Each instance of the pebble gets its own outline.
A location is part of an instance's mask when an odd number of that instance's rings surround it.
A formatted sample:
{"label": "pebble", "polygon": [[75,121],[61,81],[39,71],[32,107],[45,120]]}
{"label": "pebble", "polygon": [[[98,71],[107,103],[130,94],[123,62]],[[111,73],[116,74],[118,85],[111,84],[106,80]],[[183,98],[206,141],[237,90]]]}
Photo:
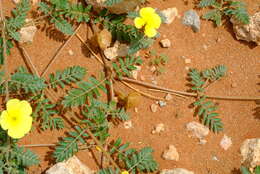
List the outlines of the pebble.
{"label": "pebble", "polygon": [[225,150],[227,150],[231,147],[232,143],[232,142],[231,138],[225,135],[224,135],[220,142],[220,146]]}
{"label": "pebble", "polygon": [[208,46],[204,44],[203,45],[204,50],[207,50],[208,48]]}
{"label": "pebble", "polygon": [[201,145],[205,145],[207,142],[207,140],[203,139],[199,139],[199,144]]}
{"label": "pebble", "polygon": [[189,122],[186,126],[186,128],[187,130],[192,132],[192,135],[200,139],[202,139],[208,135],[209,133],[209,128],[197,122],[193,121],[191,122]]}
{"label": "pebble", "polygon": [[138,112],[138,108],[136,107],[135,106],[134,110],[137,114]]}
{"label": "pebble", "polygon": [[151,72],[155,72],[156,71],[156,67],[155,66],[151,66],[150,69]]}
{"label": "pebble", "polygon": [[166,9],[161,11],[162,15],[166,18],[165,23],[167,24],[171,24],[175,18],[177,15],[178,17],[178,12],[177,8],[168,8]]}
{"label": "pebble", "polygon": [[218,38],[217,37],[216,42],[220,42],[221,40],[222,39]]}
{"label": "pebble", "polygon": [[74,52],[70,49],[68,52],[70,56],[73,56],[74,54]]}
{"label": "pebble", "polygon": [[[19,43],[32,43],[33,41],[34,36],[37,30],[37,27],[35,25],[31,25],[33,26],[22,27],[19,32],[20,34],[20,38]],[[28,22],[32,20],[30,19],[26,19],[27,22],[28,20]]]}
{"label": "pebble", "polygon": [[173,96],[171,94],[167,94],[165,97],[166,100],[169,101],[173,99]]}
{"label": "pebble", "polygon": [[164,101],[158,101],[159,106],[162,107],[166,106],[168,104]]}
{"label": "pebble", "polygon": [[179,153],[177,151],[176,147],[173,145],[169,145],[168,149],[163,152],[162,158],[166,160],[170,160],[179,161]]}
{"label": "pebble", "polygon": [[197,13],[197,12],[193,10],[188,10],[190,11],[186,11],[184,14],[184,16],[182,20],[182,23],[187,26],[190,26],[194,32],[199,32],[200,30],[200,18]]}
{"label": "pebble", "polygon": [[188,72],[190,69],[190,67],[186,66],[185,67],[185,68]]}
{"label": "pebble", "polygon": [[130,120],[126,121],[123,123],[125,129],[129,129],[133,127],[132,125],[132,121]]}
{"label": "pebble", "polygon": [[157,124],[152,131],[152,134],[160,133],[164,131],[165,131],[165,125],[162,123],[158,124]]}
{"label": "pebble", "polygon": [[192,171],[190,171],[186,169],[180,168],[176,168],[172,169],[164,169],[159,173],[162,174],[194,174],[194,172]]}
{"label": "pebble", "polygon": [[190,64],[191,63],[191,59],[186,58],[185,61],[186,64]]}
{"label": "pebble", "polygon": [[213,155],[212,160],[216,161],[220,161],[219,160],[215,155],[214,157]]}
{"label": "pebble", "polygon": [[159,84],[158,83],[158,82],[154,80],[150,81],[155,85]]}
{"label": "pebble", "polygon": [[160,43],[163,48],[167,48],[171,47],[171,41],[168,39],[164,39],[160,41]]}
{"label": "pebble", "polygon": [[152,112],[155,112],[153,113],[157,112],[158,106],[159,105],[153,104],[150,106]]}

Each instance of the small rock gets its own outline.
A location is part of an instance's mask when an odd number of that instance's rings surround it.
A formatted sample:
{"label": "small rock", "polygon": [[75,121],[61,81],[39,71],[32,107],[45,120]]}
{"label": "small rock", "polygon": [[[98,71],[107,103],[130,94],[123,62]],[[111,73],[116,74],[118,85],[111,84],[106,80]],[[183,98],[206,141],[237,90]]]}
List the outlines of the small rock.
{"label": "small rock", "polygon": [[251,169],[255,168],[258,165],[260,165],[260,138],[255,138],[251,139],[248,139],[243,142],[240,148],[240,150],[242,157],[242,162],[241,160],[242,165]]}
{"label": "small rock", "polygon": [[150,69],[151,72],[155,72],[156,71],[156,67],[155,66],[151,66]]}
{"label": "small rock", "polygon": [[186,58],[185,61],[186,64],[190,64],[191,63],[191,59]]}
{"label": "small rock", "polygon": [[220,161],[219,160],[215,155],[214,157],[213,155],[212,160],[216,161]]}
{"label": "small rock", "polygon": [[168,104],[164,101],[158,101],[159,106],[162,107],[166,106]]}
{"label": "small rock", "polygon": [[[33,25],[32,26],[24,27],[23,26],[19,32],[20,34],[20,38],[19,42],[22,43],[32,43],[33,41],[34,36],[37,30],[37,27]],[[30,21],[29,19],[28,21]]]}
{"label": "small rock", "polygon": [[46,174],[94,174],[94,172],[86,166],[75,156],[72,157],[68,159],[68,160],[64,162],[60,162],[56,164],[46,171]]}
{"label": "small rock", "polygon": [[158,107],[158,105],[154,104],[153,103],[150,107],[152,112],[156,113],[155,112],[157,111]]}
{"label": "small rock", "polygon": [[203,45],[204,50],[207,50],[208,48],[208,46],[204,44]]}
{"label": "small rock", "polygon": [[107,59],[112,60],[113,60],[117,57],[125,57],[128,53],[128,51],[129,47],[125,44],[120,44],[119,42],[115,42],[114,46],[112,47],[106,48],[104,51],[104,55],[105,55]]}
{"label": "small rock", "polygon": [[207,142],[207,140],[203,139],[199,139],[199,144],[201,145],[205,145]]}
{"label": "small rock", "polygon": [[155,85],[157,85],[159,83],[155,80],[150,81]]}
{"label": "small rock", "polygon": [[152,134],[160,133],[164,131],[165,131],[165,125],[162,123],[159,124],[158,123],[152,131]]}
{"label": "small rock", "polygon": [[163,152],[163,156],[162,154],[163,159],[168,160],[172,160],[179,161],[179,152],[178,154],[177,150],[174,145],[169,145],[169,148]]}
{"label": "small rock", "polygon": [[185,68],[188,72],[190,69],[190,67],[186,66],[185,67]]}
{"label": "small rock", "polygon": [[232,89],[233,88],[236,88],[238,86],[237,83],[236,84],[235,82],[231,84]]}
{"label": "small rock", "polygon": [[193,121],[193,122],[188,123],[186,126],[186,128],[187,130],[192,132],[193,136],[197,137],[197,138],[201,139],[205,138],[208,134],[209,132],[209,128],[199,123]]}
{"label": "small rock", "polygon": [[250,17],[250,23],[248,24],[240,24],[242,23],[238,21],[234,18],[231,18],[231,22],[233,23],[233,29],[236,35],[236,38],[239,40],[244,40],[248,42],[252,41],[256,43],[258,45],[260,45],[260,12],[258,12],[253,15],[253,16]]}
{"label": "small rock", "polygon": [[166,100],[169,101],[173,99],[173,96],[171,94],[167,94],[165,97]]}
{"label": "small rock", "polygon": [[104,52],[105,57],[110,60],[114,60],[118,55],[117,52],[118,48],[114,47],[112,47],[105,49]]}
{"label": "small rock", "polygon": [[98,32],[97,37],[97,41],[99,45],[99,47],[103,50],[107,49],[110,45],[112,41],[112,36],[111,32],[110,32],[106,29],[101,30],[103,31]]}
{"label": "small rock", "polygon": [[160,41],[160,43],[163,48],[167,48],[171,47],[171,41],[168,39],[164,39]]}
{"label": "small rock", "polygon": [[74,54],[74,52],[70,49],[68,52],[70,56],[73,56]]}
{"label": "small rock", "polygon": [[228,150],[226,149],[230,148],[231,144],[232,146],[232,142],[231,138],[225,135],[224,135],[220,143],[220,145],[224,150]]}
{"label": "small rock", "polygon": [[136,107],[135,106],[134,110],[137,114],[138,112],[138,108]]}
{"label": "small rock", "polygon": [[132,121],[130,120],[126,121],[123,123],[125,129],[129,129],[132,128]]}
{"label": "small rock", "polygon": [[221,40],[222,39],[218,38],[217,37],[216,42],[220,42]]}
{"label": "small rock", "polygon": [[17,4],[21,1],[19,0],[11,0],[13,1],[13,3]]}
{"label": "small rock", "polygon": [[194,174],[194,172],[181,168],[176,168],[174,169],[165,169],[160,172],[160,174]]}
{"label": "small rock", "polygon": [[206,37],[206,34],[204,33],[203,32],[202,37]]}
{"label": "small rock", "polygon": [[166,18],[165,23],[167,24],[171,24],[175,18],[177,15],[178,17],[178,12],[177,8],[168,8],[166,9],[161,11],[162,15]]}
{"label": "small rock", "polygon": [[182,20],[182,23],[187,26],[190,26],[194,32],[199,32],[200,30],[200,18],[197,13],[197,12],[193,10],[188,10],[190,11],[186,11],[184,14],[184,16]]}

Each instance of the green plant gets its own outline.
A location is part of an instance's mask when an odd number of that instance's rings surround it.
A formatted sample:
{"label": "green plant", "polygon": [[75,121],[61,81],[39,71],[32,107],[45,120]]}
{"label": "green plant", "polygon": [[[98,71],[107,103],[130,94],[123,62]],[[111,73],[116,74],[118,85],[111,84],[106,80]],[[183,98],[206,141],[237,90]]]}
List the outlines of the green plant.
{"label": "green plant", "polygon": [[243,23],[244,24],[249,24],[249,16],[247,12],[246,5],[244,2],[231,0],[201,0],[199,4],[197,5],[201,8],[207,7],[214,8],[203,15],[203,19],[210,20],[214,21],[217,26],[221,26],[222,24],[223,15],[224,16],[226,16],[230,18],[234,17],[237,20]]}
{"label": "green plant", "polygon": [[165,66],[167,63],[169,59],[167,55],[163,54],[157,55],[157,52],[155,51],[150,51],[150,55],[153,57],[155,57],[150,61],[150,65],[155,67],[155,71],[153,72],[157,75],[160,75],[166,71]]}
{"label": "green plant", "polygon": [[[153,150],[149,147],[145,147],[139,150],[133,148],[129,148],[130,143],[122,144],[122,141],[119,137],[115,142],[110,144],[108,152],[110,153],[112,157],[116,159],[121,164],[120,168],[121,167],[130,173],[133,174],[145,172],[145,173],[150,172],[154,172],[158,170],[158,165],[156,161],[153,158],[152,154]],[[109,168],[102,169],[97,173],[100,174],[116,174],[120,172],[117,169],[115,170],[109,167]]]}
{"label": "green plant", "polygon": [[114,70],[118,78],[121,79],[123,76],[132,77],[132,71],[137,69],[136,65],[141,65],[143,61],[142,60],[140,56],[135,57],[133,56],[128,56],[125,58],[120,58],[118,59],[118,63],[114,62],[112,64]]}
{"label": "green plant", "polygon": [[73,34],[73,29],[71,24],[69,23],[75,21],[80,23],[83,22],[88,22],[90,19],[89,13],[91,9],[91,6],[84,7],[83,4],[79,3],[80,4],[73,4],[71,3],[67,0],[51,0],[49,5],[48,3],[42,2],[39,3],[39,10],[45,14],[49,19],[49,22],[55,26],[58,30],[65,34],[69,35]]}
{"label": "green plant", "polygon": [[[30,5],[29,0],[21,0],[20,4],[19,2],[15,9],[12,10],[12,17],[10,17],[1,22],[0,25],[1,26],[0,30],[3,34],[4,31],[6,38],[5,44],[6,50],[6,54],[9,55],[10,55],[10,50],[13,46],[13,40],[18,41],[20,40],[20,34],[18,31],[24,26],[27,15],[30,9]],[[4,44],[3,37],[1,34],[0,41],[0,64],[3,64],[4,62]],[[3,28],[3,22],[5,23],[5,28]],[[1,31],[4,30],[3,32]]]}
{"label": "green plant", "polygon": [[26,174],[26,168],[33,165],[37,165],[39,162],[38,156],[28,149],[26,149],[23,147],[19,147],[17,144],[17,140],[14,140],[9,137],[8,136],[6,132],[0,128],[0,136],[1,140],[0,145],[0,173],[24,174]]}
{"label": "green plant", "polygon": [[197,101],[193,103],[196,108],[197,112],[197,114],[204,125],[208,126],[212,131],[217,133],[218,132],[223,130],[223,124],[220,118],[218,118],[219,114],[215,112],[217,109],[217,105],[207,98],[207,96],[205,93],[205,91],[209,84],[210,84],[222,78],[226,73],[227,69],[224,65],[220,65],[211,69],[207,69],[201,72],[195,69],[193,69],[189,72],[189,76],[191,80],[191,90],[197,93]]}
{"label": "green plant", "polygon": [[[251,173],[248,168],[247,168],[243,166],[241,166],[240,169],[241,174],[251,174]],[[254,170],[254,173],[252,174],[260,174],[260,166],[256,166]]]}

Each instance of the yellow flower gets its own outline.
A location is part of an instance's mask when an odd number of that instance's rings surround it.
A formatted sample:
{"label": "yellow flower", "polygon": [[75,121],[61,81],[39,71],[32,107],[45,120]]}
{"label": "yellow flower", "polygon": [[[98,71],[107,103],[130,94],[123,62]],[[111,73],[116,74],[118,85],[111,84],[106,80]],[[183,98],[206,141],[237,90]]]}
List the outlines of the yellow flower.
{"label": "yellow flower", "polygon": [[158,29],[160,27],[161,23],[161,17],[156,13],[155,9],[154,9],[150,7],[144,7],[146,8],[142,8],[139,13],[140,15],[140,17],[136,17],[134,21],[135,27],[139,29],[140,29],[145,26],[145,30],[144,32],[146,36],[150,37],[154,37],[157,33],[156,29]]}
{"label": "yellow flower", "polygon": [[129,172],[128,171],[125,171],[121,172],[121,174],[129,174]]}
{"label": "yellow flower", "polygon": [[29,132],[32,126],[32,119],[31,115],[32,113],[32,109],[30,105],[27,101],[23,100],[21,101],[17,99],[11,99],[6,103],[7,110],[5,110],[1,113],[0,120],[0,124],[3,130],[8,130],[8,132],[7,132],[9,136],[16,139],[21,138],[27,133]]}
{"label": "yellow flower", "polygon": [[94,146],[96,147],[96,151],[97,150],[100,152],[102,152],[101,148],[98,146]]}
{"label": "yellow flower", "polygon": [[151,37],[149,38],[156,36],[157,32],[155,28],[149,27],[148,24],[145,28],[144,32],[146,36]]}

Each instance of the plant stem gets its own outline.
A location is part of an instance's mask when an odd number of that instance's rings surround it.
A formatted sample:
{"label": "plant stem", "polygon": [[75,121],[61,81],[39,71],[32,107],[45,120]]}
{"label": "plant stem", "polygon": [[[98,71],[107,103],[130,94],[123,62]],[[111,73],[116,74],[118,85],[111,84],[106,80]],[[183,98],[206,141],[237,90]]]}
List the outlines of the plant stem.
{"label": "plant stem", "polygon": [[60,54],[62,50],[69,42],[73,37],[79,30],[81,26],[81,24],[79,24],[79,25],[76,29],[72,35],[70,35],[70,37],[66,40],[67,41],[63,43],[56,52],[53,57],[48,64],[44,70],[41,74],[40,77],[44,76],[48,70],[57,58],[59,54]]}
{"label": "plant stem", "polygon": [[4,65],[5,81],[5,90],[6,96],[5,101],[7,102],[9,99],[9,91],[8,82],[9,78],[8,63],[6,52],[6,37],[5,33],[6,25],[4,13],[3,8],[3,4],[2,0],[0,0],[0,4],[1,18],[3,24],[2,29],[3,46],[3,59]]}
{"label": "plant stem", "polygon": [[[195,93],[186,92],[182,91],[179,91],[167,88],[159,86],[144,82],[128,78],[124,77],[123,76],[122,81],[123,81],[127,82],[132,83],[143,86],[150,88],[156,89],[161,91],[162,92],[167,93],[171,93],[178,94],[190,97],[197,97],[197,94]],[[206,93],[207,97],[207,98],[223,100],[231,100],[248,101],[255,101],[260,100],[260,96],[253,97],[247,96],[219,96],[207,95]]]}

